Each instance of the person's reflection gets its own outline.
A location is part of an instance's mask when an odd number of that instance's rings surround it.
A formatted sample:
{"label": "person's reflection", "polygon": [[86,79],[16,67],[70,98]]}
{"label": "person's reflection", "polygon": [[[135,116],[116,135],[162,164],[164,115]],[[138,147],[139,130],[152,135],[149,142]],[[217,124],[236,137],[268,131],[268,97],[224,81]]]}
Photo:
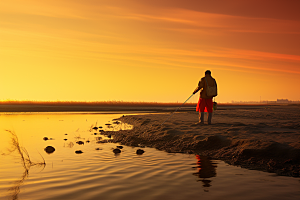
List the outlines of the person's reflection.
{"label": "person's reflection", "polygon": [[198,171],[197,173],[193,173],[193,175],[198,176],[200,179],[197,181],[202,181],[203,183],[203,187],[210,187],[211,185],[211,180],[207,180],[207,178],[215,177],[216,175],[216,169],[217,165],[211,162],[211,161],[208,157],[197,155],[196,154],[197,164]]}

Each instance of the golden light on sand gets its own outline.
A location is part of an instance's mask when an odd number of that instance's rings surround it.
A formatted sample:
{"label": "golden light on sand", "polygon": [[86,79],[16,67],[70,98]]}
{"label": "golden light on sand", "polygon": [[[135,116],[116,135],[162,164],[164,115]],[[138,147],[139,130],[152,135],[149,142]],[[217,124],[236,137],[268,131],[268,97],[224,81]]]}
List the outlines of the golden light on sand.
{"label": "golden light on sand", "polygon": [[0,89],[0,99],[56,101],[107,101],[112,100],[169,102],[183,101],[192,93],[205,70],[210,69],[219,86],[218,102],[231,102],[231,100],[253,101],[283,99],[300,100],[300,93],[295,91],[300,82],[300,58],[299,49],[300,19],[298,14],[299,1],[288,4],[283,1],[274,3],[270,7],[268,1],[224,1],[220,2],[210,1],[185,1],[180,3],[172,1],[140,1],[135,0],[97,1],[64,1],[13,0],[0,2],[0,62],[1,68]]}

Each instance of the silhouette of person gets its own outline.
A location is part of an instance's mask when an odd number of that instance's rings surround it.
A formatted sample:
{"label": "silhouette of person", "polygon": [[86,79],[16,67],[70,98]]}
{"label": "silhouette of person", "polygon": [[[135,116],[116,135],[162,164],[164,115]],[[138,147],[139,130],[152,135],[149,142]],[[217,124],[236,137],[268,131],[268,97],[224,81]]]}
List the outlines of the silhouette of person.
{"label": "silhouette of person", "polygon": [[216,80],[211,76],[211,72],[212,71],[209,70],[205,71],[205,76],[199,81],[198,86],[194,91],[193,94],[196,94],[201,89],[200,96],[196,109],[199,113],[199,122],[195,124],[204,124],[204,112],[208,112],[208,124],[211,124],[213,108],[213,97],[207,95],[207,85],[210,86],[217,86]]}

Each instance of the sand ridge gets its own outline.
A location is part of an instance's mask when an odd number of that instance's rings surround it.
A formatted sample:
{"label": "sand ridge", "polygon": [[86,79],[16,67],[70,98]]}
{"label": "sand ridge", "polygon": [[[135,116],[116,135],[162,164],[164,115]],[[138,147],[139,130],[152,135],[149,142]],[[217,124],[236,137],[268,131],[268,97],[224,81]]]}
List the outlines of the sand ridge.
{"label": "sand ridge", "polygon": [[134,146],[147,146],[152,147],[169,152],[178,152],[204,155],[209,156],[215,159],[220,159],[232,164],[248,168],[274,172],[280,175],[299,177],[300,171],[300,106],[269,106],[265,107],[252,109],[232,109],[216,110],[213,115],[213,125],[194,125],[198,120],[198,112],[175,113],[165,124],[161,125],[164,120],[168,118],[169,113],[165,114],[130,115],[121,117],[119,120],[134,126],[133,130],[124,130],[116,132],[110,132],[113,136],[113,142]]}

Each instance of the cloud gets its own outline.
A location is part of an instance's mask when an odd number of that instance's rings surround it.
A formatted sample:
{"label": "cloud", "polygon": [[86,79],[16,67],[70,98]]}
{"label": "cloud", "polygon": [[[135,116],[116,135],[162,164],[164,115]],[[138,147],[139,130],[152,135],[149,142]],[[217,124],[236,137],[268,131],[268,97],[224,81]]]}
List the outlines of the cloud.
{"label": "cloud", "polygon": [[[71,56],[96,59],[105,57],[109,60],[136,60],[169,66],[181,67],[186,65],[186,63],[195,64],[203,63],[208,64],[222,65],[222,62],[229,66],[237,66],[242,68],[253,69],[272,70],[272,67],[268,68],[261,67],[255,68],[254,64],[259,65],[266,62],[272,63],[277,62],[289,64],[285,71],[291,73],[300,71],[293,66],[299,63],[299,56],[284,53],[268,51],[260,41],[269,41],[271,34],[283,34],[283,39],[288,40],[288,35],[300,33],[300,21],[269,18],[260,15],[256,17],[252,15],[239,15],[233,12],[217,12],[218,10],[191,9],[197,1],[187,1],[185,5],[176,3],[172,6],[171,1],[165,3],[142,1],[129,0],[128,2],[116,1],[83,1],[73,0],[61,1],[55,0],[46,2],[34,0],[23,1],[19,0],[1,2],[0,11],[8,16],[19,16],[9,18],[8,22],[1,22],[5,27],[1,29],[4,36],[8,38],[5,43],[9,49],[11,44],[17,45],[14,41],[23,39],[25,48],[37,52],[42,49],[46,52],[51,52],[55,55],[70,57]],[[44,16],[49,18],[26,18],[21,14]],[[253,37],[259,35],[260,39],[249,48],[252,41],[247,41],[251,38],[257,39]],[[278,67],[273,70],[281,71]]]}

